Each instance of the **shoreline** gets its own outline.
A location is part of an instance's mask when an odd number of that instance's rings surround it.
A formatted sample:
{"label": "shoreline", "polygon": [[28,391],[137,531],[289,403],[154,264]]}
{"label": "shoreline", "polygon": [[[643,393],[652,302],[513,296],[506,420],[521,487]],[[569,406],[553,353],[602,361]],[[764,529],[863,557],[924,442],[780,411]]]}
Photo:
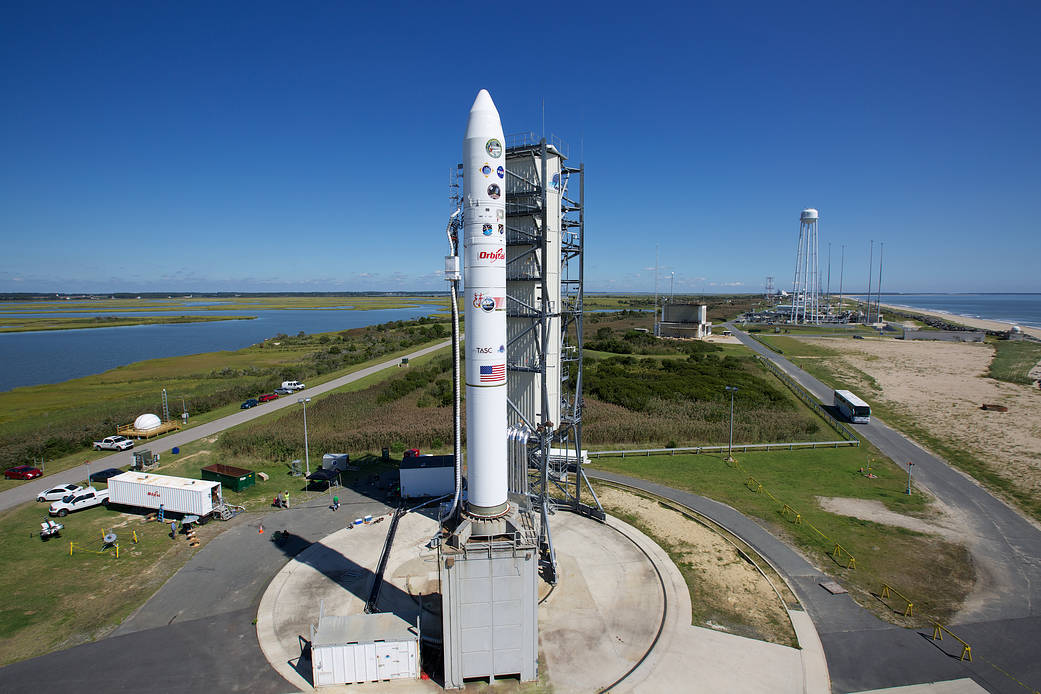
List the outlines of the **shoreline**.
{"label": "shoreline", "polygon": [[882,307],[892,310],[907,313],[916,313],[931,316],[970,327],[984,330],[1007,331],[1014,325],[1018,325],[1023,332],[1037,339],[1041,339],[1041,328],[1001,321],[963,316],[948,312],[909,307],[892,304],[882,303]]}

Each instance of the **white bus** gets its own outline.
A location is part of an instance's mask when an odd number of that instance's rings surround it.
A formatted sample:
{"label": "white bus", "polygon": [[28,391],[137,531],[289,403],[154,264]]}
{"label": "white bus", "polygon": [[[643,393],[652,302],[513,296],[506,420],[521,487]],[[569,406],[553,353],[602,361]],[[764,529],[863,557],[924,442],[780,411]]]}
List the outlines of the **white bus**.
{"label": "white bus", "polygon": [[870,406],[861,399],[847,390],[836,390],[834,394],[834,405],[850,422],[868,424],[870,420]]}

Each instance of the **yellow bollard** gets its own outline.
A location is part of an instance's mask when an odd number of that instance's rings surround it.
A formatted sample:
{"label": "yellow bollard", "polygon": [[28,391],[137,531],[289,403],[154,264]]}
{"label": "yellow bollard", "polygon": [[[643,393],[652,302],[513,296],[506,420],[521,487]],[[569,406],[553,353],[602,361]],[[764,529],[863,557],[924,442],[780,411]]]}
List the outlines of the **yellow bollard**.
{"label": "yellow bollard", "polygon": [[115,558],[119,559],[119,547],[117,543],[115,546]]}

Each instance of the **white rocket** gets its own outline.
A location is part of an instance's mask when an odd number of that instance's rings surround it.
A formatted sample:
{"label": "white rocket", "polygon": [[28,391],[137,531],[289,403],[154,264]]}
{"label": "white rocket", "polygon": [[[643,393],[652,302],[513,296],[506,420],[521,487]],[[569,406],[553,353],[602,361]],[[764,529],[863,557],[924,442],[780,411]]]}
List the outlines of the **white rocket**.
{"label": "white rocket", "polygon": [[489,518],[504,514],[508,508],[507,496],[506,279],[505,226],[505,145],[499,114],[488,92],[482,88],[471,107],[463,144],[464,199],[463,232],[465,295],[467,456],[469,493],[466,511],[473,516]]}

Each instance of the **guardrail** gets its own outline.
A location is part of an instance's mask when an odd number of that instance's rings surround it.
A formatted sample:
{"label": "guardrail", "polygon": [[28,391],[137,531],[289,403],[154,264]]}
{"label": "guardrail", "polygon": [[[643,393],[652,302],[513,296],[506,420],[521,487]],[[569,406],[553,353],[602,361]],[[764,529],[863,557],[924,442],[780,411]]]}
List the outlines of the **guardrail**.
{"label": "guardrail", "polygon": [[[607,451],[588,451],[588,457],[622,457],[638,455],[642,456],[684,453],[724,452],[732,449],[727,445],[707,446],[619,450]],[[734,452],[746,452],[750,450],[790,450],[808,448],[834,448],[846,446],[860,446],[859,440],[839,440],[835,441],[820,441],[758,444],[735,444],[732,448]]]}
{"label": "guardrail", "polygon": [[834,429],[841,434],[847,437],[848,445],[854,445],[859,446],[860,442],[855,432],[833,417],[808,391],[770,360],[760,356],[759,358],[791,391],[820,416]]}
{"label": "guardrail", "polygon": [[913,609],[914,603],[906,596],[887,584],[883,583],[880,597],[884,600],[894,594],[900,597],[907,604],[903,613],[904,616],[913,616]]}
{"label": "guardrail", "polygon": [[942,625],[938,622],[933,622],[934,628],[932,636],[933,640],[942,640],[944,631],[946,631],[949,635],[962,644],[962,652],[959,659],[963,661],[967,659],[970,662],[972,662],[972,650],[970,645],[962,639],[956,635],[948,628]]}

